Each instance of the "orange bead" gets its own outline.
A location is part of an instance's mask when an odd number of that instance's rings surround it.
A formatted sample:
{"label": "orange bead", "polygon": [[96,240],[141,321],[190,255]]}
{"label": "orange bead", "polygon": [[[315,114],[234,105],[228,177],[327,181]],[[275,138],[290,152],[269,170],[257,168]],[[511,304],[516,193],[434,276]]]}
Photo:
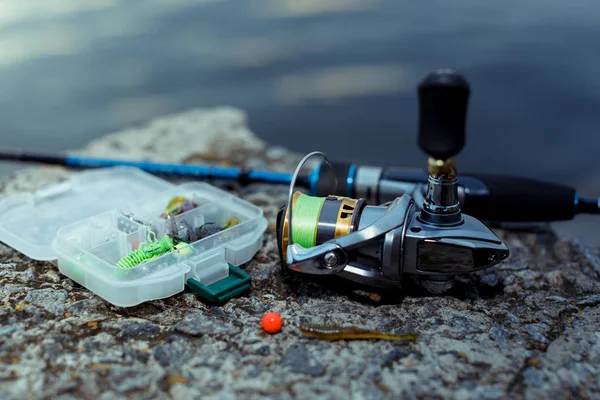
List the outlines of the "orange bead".
{"label": "orange bead", "polygon": [[262,321],[261,319],[261,324],[263,328],[267,333],[274,334],[280,331],[282,327],[282,318],[278,313],[274,312],[269,312],[263,316]]}

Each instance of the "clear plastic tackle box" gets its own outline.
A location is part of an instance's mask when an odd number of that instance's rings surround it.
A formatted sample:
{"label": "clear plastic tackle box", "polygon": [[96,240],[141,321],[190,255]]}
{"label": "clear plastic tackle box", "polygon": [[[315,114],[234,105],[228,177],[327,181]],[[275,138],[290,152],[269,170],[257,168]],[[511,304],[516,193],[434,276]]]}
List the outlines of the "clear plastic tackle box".
{"label": "clear plastic tackle box", "polygon": [[[38,260],[56,260],[60,272],[116,306],[129,307],[151,300],[169,297],[184,290],[186,285],[212,303],[221,303],[248,289],[250,277],[237,267],[251,260],[261,246],[267,223],[260,208],[229,193],[204,182],[193,182],[175,185],[131,166],[89,170],[75,174],[67,181],[30,193],[17,194],[0,199],[0,240],[31,258]],[[169,218],[165,218],[165,209],[174,199],[182,196],[192,202],[194,207]],[[182,232],[212,226],[222,227],[206,235],[192,235]],[[227,222],[233,220],[235,224],[226,228]],[[172,241],[172,237],[190,240]]]}

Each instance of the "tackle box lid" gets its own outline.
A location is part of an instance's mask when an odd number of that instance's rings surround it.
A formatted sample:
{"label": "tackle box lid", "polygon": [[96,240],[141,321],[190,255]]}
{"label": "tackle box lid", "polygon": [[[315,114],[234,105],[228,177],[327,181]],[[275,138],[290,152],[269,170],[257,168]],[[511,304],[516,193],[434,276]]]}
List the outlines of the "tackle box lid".
{"label": "tackle box lid", "polygon": [[57,260],[57,255],[52,246],[58,231],[63,227],[106,211],[164,191],[174,187],[175,185],[139,169],[131,167],[112,167],[88,170],[74,174],[67,180],[41,188],[33,193],[20,193],[0,198],[0,241],[33,259],[43,261]]}

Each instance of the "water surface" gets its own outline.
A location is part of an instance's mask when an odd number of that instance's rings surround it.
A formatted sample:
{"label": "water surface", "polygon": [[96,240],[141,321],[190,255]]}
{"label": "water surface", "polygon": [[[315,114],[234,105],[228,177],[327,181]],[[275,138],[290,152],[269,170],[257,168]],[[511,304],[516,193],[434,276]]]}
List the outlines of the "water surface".
{"label": "water surface", "polygon": [[[487,1],[309,0],[149,0],[133,2],[103,0],[26,2],[19,0],[4,0],[0,9],[0,120],[1,144],[51,150],[75,149],[100,136],[165,114],[200,107],[231,105],[247,110],[252,131],[267,141],[301,152],[323,150],[332,158],[354,160],[361,163],[423,167],[426,157],[416,146],[416,85],[427,72],[437,67],[454,67],[466,76],[472,87],[467,145],[459,157],[460,169],[517,174],[575,185],[586,195],[600,196],[600,168],[597,155],[600,144],[600,51],[600,1],[584,0],[576,2],[519,0]],[[579,218],[574,233],[580,236],[597,236],[598,218]],[[0,173],[10,173],[16,166],[3,164]]]}

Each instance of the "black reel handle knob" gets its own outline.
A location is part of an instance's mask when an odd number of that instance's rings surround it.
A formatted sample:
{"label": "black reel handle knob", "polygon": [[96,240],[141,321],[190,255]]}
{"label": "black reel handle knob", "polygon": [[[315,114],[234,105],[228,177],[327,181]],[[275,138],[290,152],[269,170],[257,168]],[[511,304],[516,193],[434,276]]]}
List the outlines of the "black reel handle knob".
{"label": "black reel handle knob", "polygon": [[421,82],[418,87],[419,107],[419,130],[418,143],[420,148],[432,158],[445,160],[458,154],[462,149],[465,143],[465,129],[468,101],[470,93],[470,86],[464,77],[450,69],[438,69],[428,74]]}

